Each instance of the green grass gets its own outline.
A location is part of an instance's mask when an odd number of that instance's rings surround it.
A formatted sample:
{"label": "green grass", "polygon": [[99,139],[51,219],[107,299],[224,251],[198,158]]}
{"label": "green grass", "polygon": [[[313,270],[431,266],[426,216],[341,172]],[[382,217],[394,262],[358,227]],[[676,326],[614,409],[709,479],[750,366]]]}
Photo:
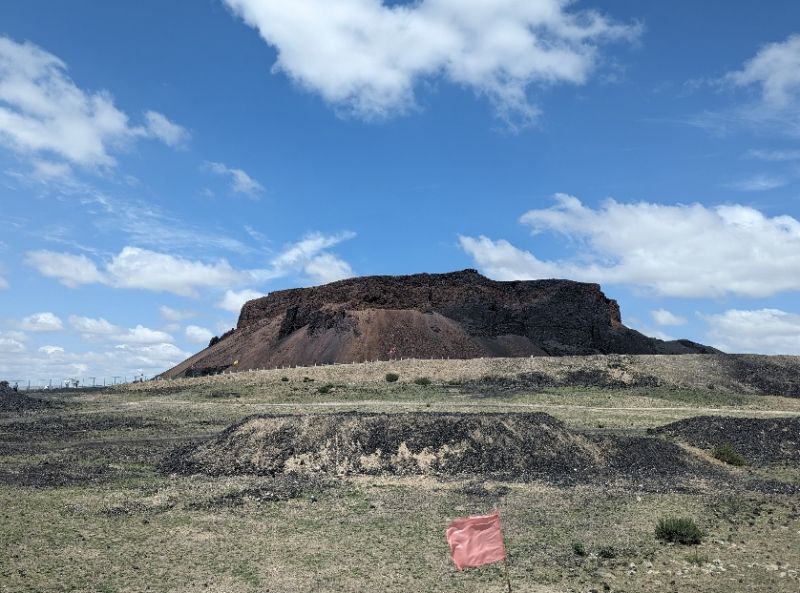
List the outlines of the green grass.
{"label": "green grass", "polygon": [[667,542],[677,543],[685,545],[695,545],[700,544],[704,536],[703,532],[691,518],[679,517],[667,517],[659,519],[655,529],[655,535],[657,539]]}
{"label": "green grass", "polygon": [[747,465],[747,460],[736,451],[731,443],[723,443],[714,446],[711,453],[713,457],[723,462],[733,466],[743,466]]}

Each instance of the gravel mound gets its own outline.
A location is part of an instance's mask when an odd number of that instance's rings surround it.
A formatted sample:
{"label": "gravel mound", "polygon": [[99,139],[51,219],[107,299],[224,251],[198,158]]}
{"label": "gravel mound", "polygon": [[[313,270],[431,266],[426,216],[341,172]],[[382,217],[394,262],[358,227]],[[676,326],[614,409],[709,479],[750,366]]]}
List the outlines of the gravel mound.
{"label": "gravel mound", "polygon": [[773,463],[788,463],[800,466],[800,418],[772,418],[768,419],[723,417],[717,416],[700,416],[675,422],[655,429],[655,433],[668,435],[693,446],[705,449],[711,449],[716,446],[728,444],[749,462],[761,465]]}
{"label": "gravel mound", "polygon": [[679,474],[689,476],[708,475],[710,468],[674,444],[659,439],[585,435],[569,430],[563,423],[544,413],[481,414],[445,413],[361,414],[351,413],[313,415],[258,415],[249,417],[209,440],[173,451],[162,463],[161,470],[167,473],[226,475],[245,474],[274,475],[293,472],[324,472],[334,474],[471,475],[518,480],[540,479],[568,483],[597,478],[630,478],[643,481]]}

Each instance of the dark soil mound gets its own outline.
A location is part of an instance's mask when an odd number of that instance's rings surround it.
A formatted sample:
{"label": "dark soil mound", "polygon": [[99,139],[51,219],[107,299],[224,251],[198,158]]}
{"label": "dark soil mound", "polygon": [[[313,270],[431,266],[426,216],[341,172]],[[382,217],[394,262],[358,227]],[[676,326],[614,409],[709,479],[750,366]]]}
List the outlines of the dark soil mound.
{"label": "dark soil mound", "polygon": [[536,413],[505,414],[422,413],[380,414],[341,413],[337,414],[294,416],[259,415],[249,417],[208,441],[176,450],[163,461],[161,470],[170,473],[202,473],[214,475],[250,474],[269,475],[296,472],[324,472],[334,474],[380,474],[477,475],[504,479],[525,480],[538,479],[567,483],[593,479],[631,478],[643,483],[679,474],[700,477],[712,470],[675,445],[659,439],[589,436],[571,431],[562,423],[546,414]]}
{"label": "dark soil mound", "polygon": [[54,407],[53,402],[34,398],[22,393],[9,388],[0,389],[0,412],[13,412],[15,413]]}
{"label": "dark soil mound", "polygon": [[190,376],[269,367],[355,362],[399,358],[461,358],[609,354],[654,354],[717,353],[714,349],[687,341],[665,342],[647,337],[623,325],[617,302],[605,296],[599,285],[562,280],[496,282],[483,276],[473,269],[445,274],[421,274],[406,276],[377,276],[348,279],[316,287],[279,291],[244,304],[236,329],[213,341],[208,348],[165,373],[165,377]]}
{"label": "dark soil mound", "polygon": [[754,464],[787,463],[800,465],[800,417],[767,419],[723,417],[717,416],[701,416],[683,420],[657,428],[654,432],[671,436],[690,445],[705,449],[712,449],[716,446],[729,445],[749,462]]}

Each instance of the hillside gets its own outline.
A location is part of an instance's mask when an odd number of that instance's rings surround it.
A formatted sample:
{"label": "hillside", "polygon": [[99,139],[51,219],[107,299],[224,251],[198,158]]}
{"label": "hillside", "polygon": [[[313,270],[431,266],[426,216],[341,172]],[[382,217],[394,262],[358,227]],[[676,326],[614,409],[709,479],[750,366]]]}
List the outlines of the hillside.
{"label": "hillside", "polygon": [[236,328],[211,346],[163,374],[167,377],[201,375],[230,370],[412,358],[456,358],[552,356],[606,354],[667,354],[712,353],[716,350],[685,340],[666,342],[648,337],[623,325],[617,302],[606,297],[598,285],[564,280],[545,280],[499,282],[488,279],[472,269],[453,273],[353,278],[316,287],[278,291],[244,304]]}

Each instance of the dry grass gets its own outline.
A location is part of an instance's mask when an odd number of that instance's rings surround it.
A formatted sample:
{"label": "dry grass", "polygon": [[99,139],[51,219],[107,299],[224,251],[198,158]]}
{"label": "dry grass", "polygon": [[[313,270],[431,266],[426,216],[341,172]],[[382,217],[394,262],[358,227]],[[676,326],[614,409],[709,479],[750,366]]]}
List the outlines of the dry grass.
{"label": "dry grass", "polygon": [[[546,411],[576,429],[638,433],[649,427],[714,410],[716,414],[753,416],[800,415],[800,400],[708,389],[709,378],[691,374],[701,359],[674,356],[688,365],[668,372],[695,387],[576,388],[562,387],[489,393],[447,382],[534,371],[537,365],[578,365],[578,360],[403,361],[395,363],[271,371],[171,382],[144,383],[114,392],[59,394],[68,407],[0,415],[0,592],[125,591],[303,592],[307,591],[504,592],[501,568],[494,566],[457,573],[449,560],[443,531],[449,519],[501,509],[514,591],[525,592],[610,591],[792,592],[800,591],[800,512],[796,495],[743,489],[720,493],[712,484],[696,483],[690,493],[645,492],[627,484],[602,483],[566,488],[540,483],[441,481],[426,477],[354,477],[276,498],[268,495],[279,487],[267,477],[163,476],[154,467],[172,447],[218,431],[252,413],[282,411],[324,413],[347,410]],[[707,535],[696,551],[657,542],[654,530],[658,516],[690,516]],[[800,468],[783,466],[734,468],[743,480],[774,480],[800,485]],[[28,485],[21,479],[34,466],[67,483]],[[415,385],[410,381],[419,376],[431,377],[433,385]],[[385,383],[387,371],[400,373],[398,384]],[[586,556],[573,553],[575,541],[584,545]],[[600,550],[614,548],[614,558],[601,558]],[[334,385],[327,393],[318,393],[320,384]],[[127,430],[124,419],[139,419]]]}

